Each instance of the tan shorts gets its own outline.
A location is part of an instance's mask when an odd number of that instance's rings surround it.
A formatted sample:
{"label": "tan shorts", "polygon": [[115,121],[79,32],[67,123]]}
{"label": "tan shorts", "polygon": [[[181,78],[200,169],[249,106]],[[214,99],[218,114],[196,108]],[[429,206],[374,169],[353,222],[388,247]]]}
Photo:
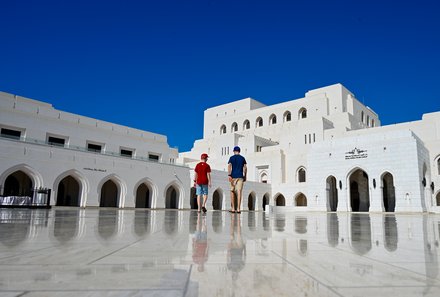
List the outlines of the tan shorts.
{"label": "tan shorts", "polygon": [[243,178],[233,178],[231,182],[231,191],[233,191],[242,190],[243,188],[243,182],[244,184]]}

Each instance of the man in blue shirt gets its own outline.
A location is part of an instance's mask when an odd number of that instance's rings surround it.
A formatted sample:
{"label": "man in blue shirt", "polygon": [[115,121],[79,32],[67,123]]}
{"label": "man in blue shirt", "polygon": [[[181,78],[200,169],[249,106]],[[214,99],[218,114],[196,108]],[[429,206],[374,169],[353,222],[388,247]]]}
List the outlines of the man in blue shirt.
{"label": "man in blue shirt", "polygon": [[[240,155],[240,147],[235,146],[233,150],[234,154],[235,155],[231,156],[228,162],[228,171],[229,181],[231,184],[231,204],[232,208],[230,212],[235,213],[241,213],[241,205],[243,184],[246,180],[247,169],[246,162],[245,158]],[[237,205],[235,205],[235,194],[237,198]]]}

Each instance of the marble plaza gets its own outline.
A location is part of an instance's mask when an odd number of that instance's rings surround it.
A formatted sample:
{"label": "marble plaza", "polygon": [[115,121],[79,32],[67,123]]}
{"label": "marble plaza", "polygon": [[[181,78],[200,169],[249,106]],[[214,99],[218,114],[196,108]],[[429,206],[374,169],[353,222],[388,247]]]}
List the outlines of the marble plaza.
{"label": "marble plaza", "polygon": [[258,296],[385,296],[391,294],[395,296],[440,296],[439,255],[440,216],[432,214],[328,213],[320,212],[287,213],[245,212],[239,215],[221,211],[210,211],[205,215],[199,215],[196,211],[168,210],[131,210],[111,208],[78,208],[57,207],[50,209],[0,209],[0,296],[50,296]]}

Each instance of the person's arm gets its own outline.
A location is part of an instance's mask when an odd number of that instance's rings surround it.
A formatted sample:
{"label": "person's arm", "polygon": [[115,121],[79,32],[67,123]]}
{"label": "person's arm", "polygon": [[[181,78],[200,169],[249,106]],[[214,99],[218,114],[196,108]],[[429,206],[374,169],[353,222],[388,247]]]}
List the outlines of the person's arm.
{"label": "person's arm", "polygon": [[228,176],[229,182],[232,182],[232,175],[231,177],[232,169],[232,164],[230,163],[228,163]]}
{"label": "person's arm", "polygon": [[198,176],[197,172],[195,170],[194,179],[194,185],[196,185],[197,180]]}
{"label": "person's arm", "polygon": [[211,183],[211,175],[209,171],[207,174],[208,181],[208,185],[210,188],[212,184]]}
{"label": "person's arm", "polygon": [[248,165],[244,164],[243,169],[243,177],[244,175],[243,181],[246,181],[247,179],[247,166]]}

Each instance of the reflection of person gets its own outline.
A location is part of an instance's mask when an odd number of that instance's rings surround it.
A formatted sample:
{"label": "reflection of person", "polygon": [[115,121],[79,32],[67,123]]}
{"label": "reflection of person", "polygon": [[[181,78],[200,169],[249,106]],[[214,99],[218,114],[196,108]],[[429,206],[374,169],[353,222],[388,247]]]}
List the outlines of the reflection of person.
{"label": "reflection of person", "polygon": [[[240,155],[240,147],[235,146],[233,150],[235,154],[229,158],[228,165],[228,171],[229,181],[231,184],[231,204],[232,208],[230,212],[237,213],[241,213],[241,205],[243,184],[246,180],[246,176],[247,170],[246,161],[244,157]],[[235,194],[237,199],[237,205],[235,205]]]}
{"label": "reflection of person", "polygon": [[232,271],[232,279],[235,281],[238,277],[238,273],[243,269],[245,265],[246,253],[246,249],[245,240],[243,240],[241,230],[241,226],[240,217],[232,216],[230,230],[230,241],[228,245],[227,258],[227,268]]}
{"label": "reflection of person", "polygon": [[193,247],[193,260],[195,264],[198,264],[198,271],[204,271],[204,264],[208,258],[208,245],[207,236],[206,217],[198,214],[196,231],[194,236],[192,245]]}
{"label": "reflection of person", "polygon": [[[208,156],[205,152],[201,156],[201,162],[198,163],[195,168],[195,176],[194,181],[196,184],[196,189],[198,208],[199,213],[202,209],[205,214],[206,212],[206,205],[208,193],[208,186],[211,187],[211,174],[210,176],[211,169],[207,162]],[[203,204],[201,204],[201,197],[203,194]]]}

